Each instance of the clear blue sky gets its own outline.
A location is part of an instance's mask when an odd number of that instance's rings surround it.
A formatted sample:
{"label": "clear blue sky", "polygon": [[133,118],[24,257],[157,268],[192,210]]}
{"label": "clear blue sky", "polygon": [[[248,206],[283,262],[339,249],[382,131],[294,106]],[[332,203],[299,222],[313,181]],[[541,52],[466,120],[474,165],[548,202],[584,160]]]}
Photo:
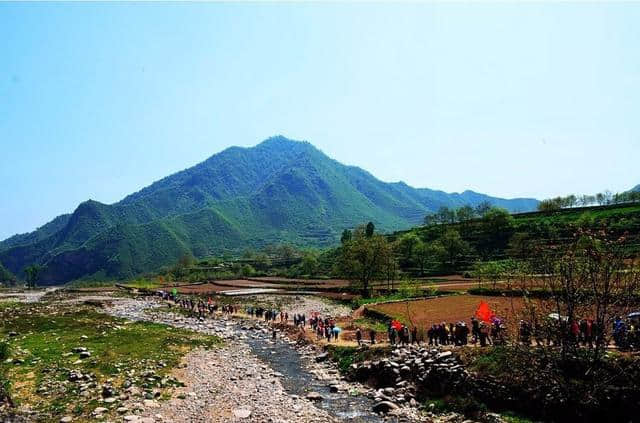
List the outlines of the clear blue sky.
{"label": "clear blue sky", "polygon": [[0,238],[32,230],[89,198],[110,204],[162,177],[195,164],[231,145],[251,146],[276,133],[309,141],[337,160],[365,168],[383,180],[452,191],[473,190],[504,197],[527,196],[542,198],[560,194],[626,190],[640,182],[640,4],[535,3],[525,5],[501,4],[252,4],[0,3],[0,174],[2,201],[0,208]]}

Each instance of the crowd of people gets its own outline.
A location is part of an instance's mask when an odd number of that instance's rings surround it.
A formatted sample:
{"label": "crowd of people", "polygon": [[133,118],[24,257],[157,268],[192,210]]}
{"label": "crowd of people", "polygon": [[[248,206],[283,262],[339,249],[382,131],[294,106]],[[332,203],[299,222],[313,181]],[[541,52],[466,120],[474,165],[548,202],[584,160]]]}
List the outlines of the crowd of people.
{"label": "crowd of people", "polygon": [[[452,323],[441,322],[433,324],[424,331],[419,331],[416,326],[410,327],[395,320],[389,321],[387,328],[388,342],[392,345],[405,345],[425,342],[432,346],[448,345],[453,346],[465,346],[469,344],[476,344],[482,347],[490,345],[503,345],[508,342],[505,324],[500,318],[493,316],[487,322],[471,316],[469,325],[463,321]],[[523,345],[552,346],[568,340],[579,346],[591,348],[602,337],[602,332],[592,319],[581,319],[572,321],[552,313],[541,322],[520,321],[515,342]],[[185,296],[179,296],[175,293],[160,291],[159,295],[169,303],[188,311],[191,316],[203,318],[220,312],[224,315],[234,315],[241,311],[240,307],[233,305],[218,305],[210,296],[207,300]],[[304,331],[309,327],[319,341],[325,338],[327,342],[338,341],[341,331],[334,318],[313,313],[310,318],[300,312],[292,315],[292,325]],[[614,344],[621,350],[640,350],[640,312],[631,318],[616,317],[611,331]],[[289,324],[290,315],[287,311],[256,306],[247,306],[242,309],[246,315],[273,323]],[[361,328],[355,328],[355,339],[358,345],[365,343],[375,344],[377,335],[375,329],[368,329],[368,341],[364,340],[365,336]]]}
{"label": "crowd of people", "polygon": [[[187,311],[191,316],[195,317],[204,318],[206,314],[212,315],[216,313],[220,310],[224,315],[232,315],[240,312],[240,308],[234,305],[224,305],[220,306],[209,297],[206,302],[202,299],[195,299],[192,297],[180,296],[175,293],[160,291],[159,295],[171,306],[172,303]],[[335,318],[327,317],[321,317],[318,313],[314,313],[312,317],[308,319],[306,315],[301,313],[295,313],[292,320],[294,326],[304,331],[308,324],[312,331],[316,333],[319,339],[326,338],[327,342],[334,340],[338,340],[341,330],[336,324]],[[289,313],[283,310],[252,306],[245,306],[244,313],[249,316],[266,320],[264,322],[287,324],[289,323]],[[375,343],[375,334],[373,334],[371,339]]]}

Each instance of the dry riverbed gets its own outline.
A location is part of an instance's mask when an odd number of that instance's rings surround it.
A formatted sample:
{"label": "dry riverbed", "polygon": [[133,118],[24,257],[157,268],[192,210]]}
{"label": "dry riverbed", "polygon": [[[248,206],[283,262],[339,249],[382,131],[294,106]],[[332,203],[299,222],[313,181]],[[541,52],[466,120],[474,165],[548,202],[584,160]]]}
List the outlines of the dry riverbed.
{"label": "dry riverbed", "polygon": [[[314,345],[298,345],[283,332],[276,332],[277,340],[272,339],[272,330],[262,321],[224,317],[195,319],[170,310],[160,300],[116,297],[85,298],[58,291],[39,304],[4,305],[0,341],[9,344],[10,354],[1,364],[0,371],[12,381],[11,391],[17,400],[15,409],[4,408],[5,417],[16,411],[26,421],[67,422],[85,421],[138,422],[332,422],[336,421],[373,422],[461,421],[459,416],[436,417],[423,415],[414,407],[401,407],[384,416],[371,412],[374,390],[344,380],[331,361],[315,362],[321,351]],[[255,301],[287,301],[289,313],[318,313],[341,316],[350,312],[346,307],[314,298],[280,298],[264,297]],[[0,422],[4,413],[0,405]]]}

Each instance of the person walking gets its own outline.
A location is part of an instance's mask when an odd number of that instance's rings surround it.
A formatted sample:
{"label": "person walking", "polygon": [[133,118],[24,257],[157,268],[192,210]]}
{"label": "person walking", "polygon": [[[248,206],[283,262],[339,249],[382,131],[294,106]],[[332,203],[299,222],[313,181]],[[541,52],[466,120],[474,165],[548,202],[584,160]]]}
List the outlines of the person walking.
{"label": "person walking", "polygon": [[356,340],[359,347],[361,344],[362,338],[362,334],[360,328],[357,328],[356,331],[355,336],[356,334]]}

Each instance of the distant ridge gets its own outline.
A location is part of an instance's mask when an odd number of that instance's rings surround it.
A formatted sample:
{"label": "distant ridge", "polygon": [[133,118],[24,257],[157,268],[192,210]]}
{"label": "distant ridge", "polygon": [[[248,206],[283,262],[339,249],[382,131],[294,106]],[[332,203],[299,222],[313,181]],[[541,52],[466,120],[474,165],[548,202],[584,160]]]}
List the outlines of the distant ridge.
{"label": "distant ridge", "polygon": [[443,206],[456,207],[468,204],[473,206],[486,201],[513,211],[530,211],[536,208],[538,201],[530,198],[501,199],[469,191],[449,194],[441,191],[412,187],[402,182],[386,184],[360,168],[344,165],[330,158],[309,143],[276,136],[250,148],[231,147],[190,168],[164,178],[112,205],[91,200],[81,203],[73,213],[60,216],[33,232],[14,236],[0,243],[0,263],[14,274],[21,275],[25,266],[37,262],[45,267],[41,281],[51,284],[80,279],[127,278],[174,263],[184,252],[199,256],[240,251],[247,247],[259,247],[270,243],[289,242],[302,246],[328,246],[336,243],[342,230],[372,220],[380,230],[389,231],[407,228],[422,221],[424,215]]}

